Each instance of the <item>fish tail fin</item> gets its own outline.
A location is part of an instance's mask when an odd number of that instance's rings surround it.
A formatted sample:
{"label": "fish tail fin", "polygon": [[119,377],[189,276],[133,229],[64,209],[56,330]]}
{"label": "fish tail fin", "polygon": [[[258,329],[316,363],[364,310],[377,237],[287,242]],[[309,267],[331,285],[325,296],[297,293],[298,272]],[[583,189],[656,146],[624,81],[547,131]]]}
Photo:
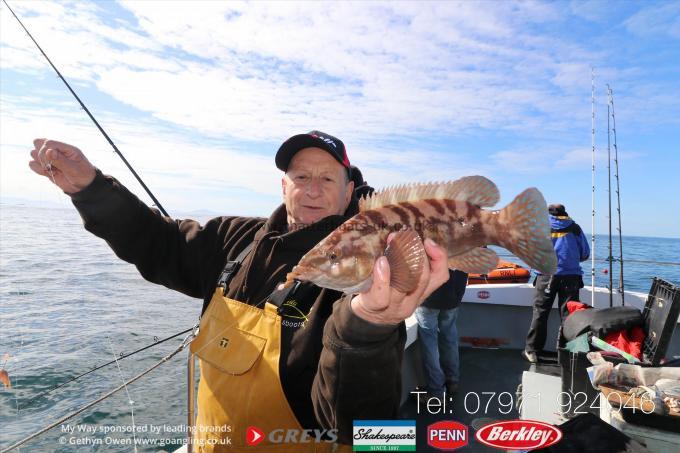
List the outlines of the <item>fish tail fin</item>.
{"label": "fish tail fin", "polygon": [[544,274],[554,274],[557,266],[557,260],[551,239],[548,211],[546,202],[541,192],[534,188],[529,188],[521,193],[507,206],[500,211],[498,216],[499,230],[498,244],[512,252],[530,266]]}

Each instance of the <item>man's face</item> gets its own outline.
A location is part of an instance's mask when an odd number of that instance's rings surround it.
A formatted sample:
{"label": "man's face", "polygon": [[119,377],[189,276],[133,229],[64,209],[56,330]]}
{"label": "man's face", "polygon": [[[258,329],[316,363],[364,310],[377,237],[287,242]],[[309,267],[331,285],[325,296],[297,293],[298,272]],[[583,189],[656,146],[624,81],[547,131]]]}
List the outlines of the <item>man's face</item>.
{"label": "man's face", "polygon": [[344,213],[351,199],[353,187],[353,182],[347,180],[345,168],[327,152],[319,148],[312,147],[302,149],[294,155],[282,180],[283,195],[289,224],[310,224],[331,215],[340,215]]}

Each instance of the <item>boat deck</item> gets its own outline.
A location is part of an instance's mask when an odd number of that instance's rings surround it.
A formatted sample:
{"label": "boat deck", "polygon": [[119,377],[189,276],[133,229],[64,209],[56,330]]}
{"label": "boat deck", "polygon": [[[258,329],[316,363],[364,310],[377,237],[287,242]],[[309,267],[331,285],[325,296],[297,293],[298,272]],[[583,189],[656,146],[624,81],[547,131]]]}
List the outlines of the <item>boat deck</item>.
{"label": "boat deck", "polygon": [[559,377],[561,373],[556,361],[556,356],[544,356],[539,365],[532,365],[523,359],[520,350],[512,349],[496,349],[468,348],[462,347],[460,351],[460,362],[461,378],[458,392],[454,396],[448,395],[445,408],[431,405],[430,410],[422,404],[418,405],[415,395],[411,395],[402,405],[400,417],[406,419],[415,419],[417,423],[417,439],[418,451],[442,451],[427,447],[427,426],[440,420],[453,420],[469,426],[469,445],[458,451],[483,452],[495,452],[499,450],[479,444],[474,437],[475,429],[495,420],[514,419],[519,418],[517,390],[522,380],[523,372],[528,370]]}

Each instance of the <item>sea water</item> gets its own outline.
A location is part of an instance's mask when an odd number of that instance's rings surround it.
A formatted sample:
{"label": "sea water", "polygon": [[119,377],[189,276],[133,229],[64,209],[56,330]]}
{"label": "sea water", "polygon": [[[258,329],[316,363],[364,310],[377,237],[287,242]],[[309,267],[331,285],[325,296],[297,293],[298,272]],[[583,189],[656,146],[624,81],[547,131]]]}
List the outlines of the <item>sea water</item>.
{"label": "sea water", "polygon": [[[147,282],[140,277],[134,266],[119,260],[103,241],[86,232],[76,211],[67,205],[57,209],[15,205],[0,205],[0,366],[4,366],[2,356],[8,354],[9,358],[4,365],[12,381],[12,389],[0,389],[0,448],[7,446],[93,400],[154,364],[180,344],[181,337],[169,341],[88,375],[59,389],[31,401],[41,393],[114,358],[191,327],[200,315],[201,301]],[[138,451],[173,451],[182,443],[186,421],[186,353],[182,353],[127,388],[27,444],[21,451],[133,451],[132,442],[138,442]],[[624,238],[624,257],[631,260],[680,262],[680,239],[628,237]],[[626,290],[648,292],[652,276],[660,276],[680,285],[680,266],[626,262],[624,271]],[[596,250],[596,277],[598,286],[608,286],[608,239],[598,235]],[[586,285],[590,283],[590,261],[584,264]],[[618,263],[614,263],[614,287],[618,288]],[[617,246],[613,256],[618,257]]]}

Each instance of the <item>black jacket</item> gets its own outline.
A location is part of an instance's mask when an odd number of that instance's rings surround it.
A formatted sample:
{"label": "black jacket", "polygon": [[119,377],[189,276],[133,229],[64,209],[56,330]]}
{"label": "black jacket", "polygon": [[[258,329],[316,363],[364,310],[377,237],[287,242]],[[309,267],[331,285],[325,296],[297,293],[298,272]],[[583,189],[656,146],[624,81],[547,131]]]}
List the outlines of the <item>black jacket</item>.
{"label": "black jacket", "polygon": [[422,305],[427,308],[440,309],[452,309],[458,307],[463,297],[466,288],[468,275],[462,271],[449,269],[449,280],[431,294]]}
{"label": "black jacket", "polygon": [[[217,217],[202,225],[192,220],[173,220],[148,207],[116,180],[98,171],[91,185],[71,197],[83,220],[87,230],[107,241],[118,257],[135,265],[145,279],[209,302],[226,261],[235,259],[250,243],[254,243],[252,250],[230,282],[226,296],[251,305],[262,303],[306,252],[358,210],[355,199],[344,215],[328,217],[304,229],[287,233],[285,204],[276,209],[269,219],[244,217]],[[354,315],[349,304],[350,298],[338,292],[310,285],[298,308],[305,311],[308,319],[304,329],[283,319],[280,367],[282,386],[288,401],[303,428],[339,429],[338,437],[342,443],[351,443],[353,419],[391,419],[398,415],[401,393],[401,364],[406,335],[404,323],[396,325],[375,325]]]}

